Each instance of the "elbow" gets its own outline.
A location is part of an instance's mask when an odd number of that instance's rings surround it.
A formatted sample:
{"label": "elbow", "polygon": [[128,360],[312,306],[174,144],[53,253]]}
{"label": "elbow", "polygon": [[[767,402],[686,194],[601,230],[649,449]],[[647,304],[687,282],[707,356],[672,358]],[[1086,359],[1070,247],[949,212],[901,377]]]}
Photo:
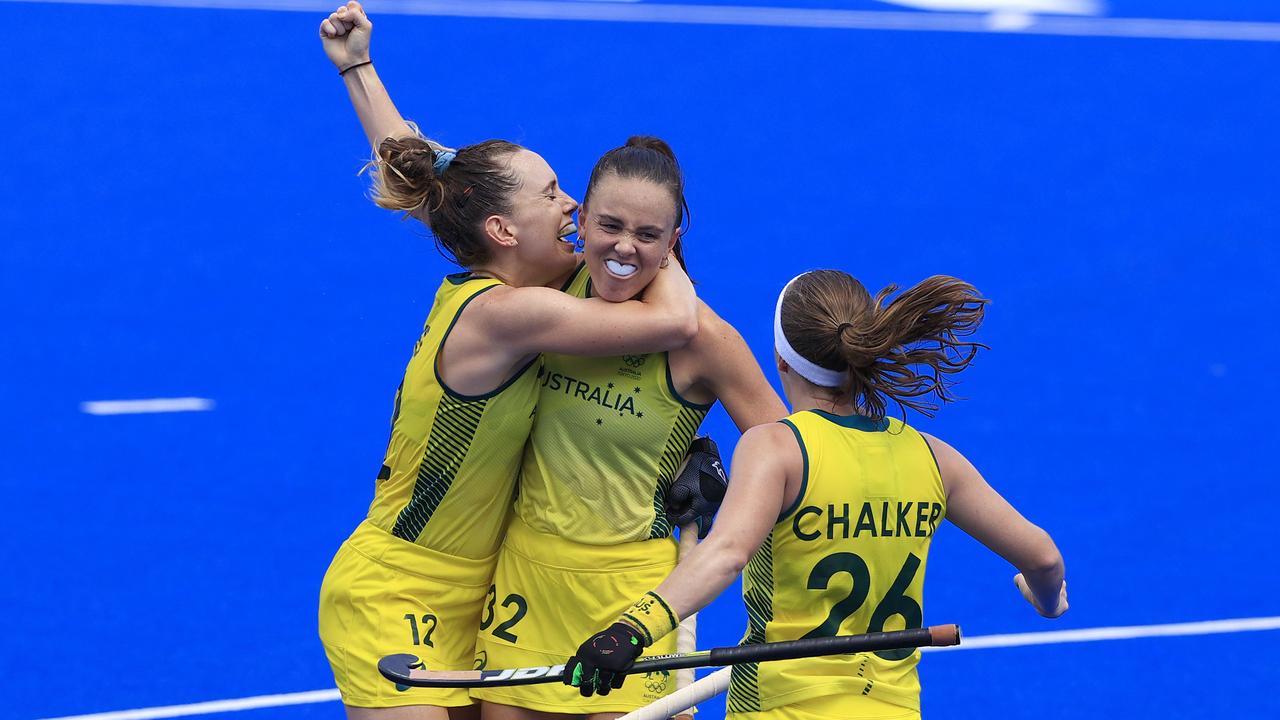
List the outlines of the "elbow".
{"label": "elbow", "polygon": [[730,576],[730,580],[739,576],[745,569],[754,553],[754,549],[735,545],[727,545],[717,552],[721,560],[722,567]]}
{"label": "elbow", "polygon": [[695,339],[699,331],[699,323],[695,313],[694,315],[680,315],[672,318],[670,340],[674,345],[672,349],[685,347]]}
{"label": "elbow", "polygon": [[1048,553],[1042,556],[1037,556],[1029,568],[1024,569],[1024,573],[1029,574],[1035,574],[1044,576],[1064,574],[1064,562],[1062,556],[1056,551],[1050,554]]}
{"label": "elbow", "polygon": [[736,538],[732,538],[720,531],[719,527],[713,527],[709,537],[698,545],[697,552],[710,562],[704,567],[710,572],[718,575],[723,573],[729,583],[744,571],[756,549],[740,541]]}
{"label": "elbow", "polygon": [[1042,575],[1059,574],[1064,571],[1064,562],[1063,557],[1050,536],[1040,529],[1041,540],[1027,559],[1027,567],[1021,569],[1024,573]]}

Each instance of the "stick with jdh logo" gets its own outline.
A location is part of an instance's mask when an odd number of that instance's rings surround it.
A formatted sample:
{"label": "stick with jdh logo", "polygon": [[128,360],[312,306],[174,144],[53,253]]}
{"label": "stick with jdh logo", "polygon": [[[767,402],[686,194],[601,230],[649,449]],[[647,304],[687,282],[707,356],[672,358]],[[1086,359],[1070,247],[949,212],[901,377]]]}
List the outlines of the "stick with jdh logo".
{"label": "stick with jdh logo", "polygon": [[[960,628],[952,624],[897,631],[817,638],[726,647],[697,652],[648,657],[635,663],[627,672],[632,675],[689,668],[711,667],[829,655],[931,646],[947,646],[960,644]],[[496,687],[558,682],[562,680],[565,665],[485,670],[451,671],[427,669],[414,654],[398,654],[383,657],[377,666],[384,677],[400,685],[419,687],[452,688]]]}

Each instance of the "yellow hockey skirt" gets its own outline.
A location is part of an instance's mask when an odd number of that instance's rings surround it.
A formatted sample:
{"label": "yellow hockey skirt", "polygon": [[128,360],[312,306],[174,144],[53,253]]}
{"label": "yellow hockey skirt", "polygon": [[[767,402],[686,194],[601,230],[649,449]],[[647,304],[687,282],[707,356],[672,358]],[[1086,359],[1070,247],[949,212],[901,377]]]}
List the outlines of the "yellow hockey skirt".
{"label": "yellow hockey skirt", "polygon": [[[537,532],[514,516],[499,554],[493,584],[480,624],[481,631],[477,644],[477,658],[486,668],[496,669],[563,664],[587,638],[611,625],[638,597],[658,586],[677,564],[677,544],[670,538],[603,546],[579,544],[558,536]],[[472,696],[485,701],[542,711],[563,713],[630,712],[674,691],[675,674],[664,672],[628,677],[622,688],[612,690],[608,696],[583,698],[577,689],[558,683],[502,688],[472,689]],[[676,633],[671,633],[645,652],[648,656],[675,652]]]}
{"label": "yellow hockey skirt", "polygon": [[320,596],[319,633],[344,703],[349,706],[376,708],[421,705],[450,707],[469,705],[473,703],[465,689],[402,688],[382,677],[376,668],[380,657],[401,652],[419,656],[431,669],[472,669],[475,653],[475,641],[496,556],[480,560],[453,557],[406,541],[364,521],[338,550],[323,580]]}
{"label": "yellow hockey skirt", "polygon": [[844,694],[822,696],[784,705],[767,711],[744,713],[728,713],[725,720],[920,720],[921,715],[919,711],[875,699]]}

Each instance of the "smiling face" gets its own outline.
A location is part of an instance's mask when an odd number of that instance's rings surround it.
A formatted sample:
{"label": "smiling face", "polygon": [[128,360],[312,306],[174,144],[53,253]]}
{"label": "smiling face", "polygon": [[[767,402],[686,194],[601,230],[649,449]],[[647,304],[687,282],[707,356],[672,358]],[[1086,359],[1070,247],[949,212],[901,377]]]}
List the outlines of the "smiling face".
{"label": "smiling face", "polygon": [[532,269],[540,285],[568,272],[575,266],[574,245],[563,238],[577,231],[573,216],[579,204],[560,188],[555,173],[542,157],[533,152],[523,149],[511,156],[510,165],[513,172],[520,181],[520,186],[511,198],[511,209],[507,216],[510,234],[517,243],[516,249],[521,265]]}
{"label": "smiling face", "polygon": [[584,245],[584,254],[590,273],[595,294],[610,302],[619,302],[634,298],[652,281],[679,236],[676,220],[677,213],[675,201],[670,191],[659,184],[641,178],[623,178],[612,174],[601,178],[591,192],[590,202],[582,206],[580,236]]}

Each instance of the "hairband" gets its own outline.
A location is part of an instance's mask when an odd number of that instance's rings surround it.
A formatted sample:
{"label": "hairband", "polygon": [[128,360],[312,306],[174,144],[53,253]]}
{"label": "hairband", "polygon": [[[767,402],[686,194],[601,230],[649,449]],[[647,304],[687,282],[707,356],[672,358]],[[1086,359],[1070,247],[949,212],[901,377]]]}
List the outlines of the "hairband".
{"label": "hairband", "polygon": [[433,164],[433,168],[437,176],[442,175],[456,157],[456,152],[448,150],[440,150],[435,153],[435,159]]}
{"label": "hairband", "polygon": [[787,339],[782,326],[782,316],[783,300],[787,291],[794,282],[806,273],[802,273],[789,281],[778,296],[774,324],[774,338],[776,351],[800,376],[812,383],[824,387],[842,387],[846,382],[848,375],[847,371],[837,371],[821,367],[800,355],[791,345]]}

